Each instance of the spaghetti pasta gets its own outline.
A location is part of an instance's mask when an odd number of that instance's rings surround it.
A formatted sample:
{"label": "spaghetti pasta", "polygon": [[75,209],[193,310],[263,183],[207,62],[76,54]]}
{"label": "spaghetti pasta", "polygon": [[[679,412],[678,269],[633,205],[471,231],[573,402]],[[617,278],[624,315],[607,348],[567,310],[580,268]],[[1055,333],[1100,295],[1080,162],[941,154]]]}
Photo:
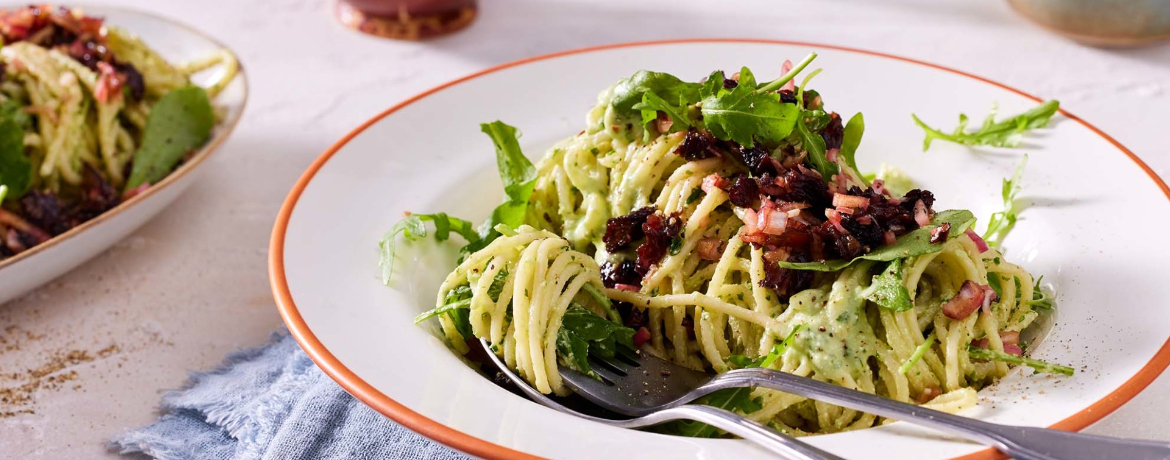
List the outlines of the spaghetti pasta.
{"label": "spaghetti pasta", "polygon": [[[971,358],[969,346],[1012,355],[1021,349],[1017,335],[1038,317],[1033,300],[1041,295],[1033,277],[961,225],[931,221],[930,192],[908,191],[905,198],[856,186],[867,184],[844,158],[829,159],[838,173],[829,178],[807,169],[817,138],[779,144],[761,159],[741,145],[737,154],[694,155],[695,129],[676,130],[622,114],[615,99],[620,85],[604,90],[586,118],[586,130],[554,146],[539,164],[522,225],[513,236],[502,236],[467,257],[441,285],[436,307],[445,336],[458,351],[467,351],[462,340],[480,336],[540,392],[564,395],[557,364],[574,367],[573,358],[558,354],[556,338],[566,310],[577,304],[604,318],[609,312],[586,291],[604,287],[604,296],[622,309],[622,321],[649,334],[640,350],[693,369],[723,372],[751,363],[953,413],[976,404],[976,391],[1009,373],[1006,362]],[[759,407],[736,409],[753,419],[790,434],[828,433],[870,427],[883,422],[875,416],[758,387],[750,394]],[[837,261],[827,269],[811,268],[803,248],[844,253],[850,240],[839,235],[859,235],[880,218],[878,205],[901,212],[912,227],[900,228],[890,216],[878,234],[886,246],[920,244],[902,256],[883,256],[868,244],[856,261]],[[780,187],[793,198],[802,178],[815,177],[831,191],[833,204],[824,206],[827,219],[811,221],[839,239],[836,246],[814,246],[822,234],[809,230],[814,243],[777,239],[806,222],[821,196],[803,199],[744,198],[743,188]],[[470,336],[461,333],[452,295],[466,288]],[[650,257],[658,234],[656,216],[665,216],[668,249]],[[624,266],[639,270],[631,283],[609,279]],[[628,238],[611,240],[632,219]],[[632,252],[629,240],[646,239]],[[753,162],[773,168],[760,174]]]}

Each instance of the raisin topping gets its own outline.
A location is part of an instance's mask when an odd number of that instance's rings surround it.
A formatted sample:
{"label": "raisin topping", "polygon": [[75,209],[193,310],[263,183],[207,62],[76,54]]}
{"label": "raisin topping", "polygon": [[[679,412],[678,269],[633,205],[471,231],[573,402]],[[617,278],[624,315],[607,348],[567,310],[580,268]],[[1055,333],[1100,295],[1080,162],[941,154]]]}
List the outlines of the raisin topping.
{"label": "raisin topping", "polygon": [[694,129],[690,129],[687,133],[683,141],[675,151],[687,161],[697,161],[713,157],[716,155],[710,150],[715,141],[714,137],[708,132],[700,132]]}
{"label": "raisin topping", "polygon": [[636,210],[625,216],[617,217],[609,219],[606,224],[606,230],[603,240],[606,246],[606,250],[610,252],[615,252],[622,249],[632,242],[643,237],[644,234],[642,228],[648,217],[654,213],[653,207],[645,207],[640,209]]}
{"label": "raisin topping", "polygon": [[743,162],[754,176],[761,176],[769,174],[774,176],[778,174],[782,167],[779,161],[772,157],[769,151],[761,147],[757,144],[754,148],[742,148],[739,153]]}
{"label": "raisin topping", "polygon": [[608,288],[614,288],[619,284],[637,286],[641,286],[642,276],[638,273],[636,263],[630,260],[626,260],[619,263],[606,262],[601,267],[601,275],[604,286]]}
{"label": "raisin topping", "polygon": [[826,208],[831,207],[832,199],[826,182],[810,170],[798,166],[797,168],[790,168],[785,171],[783,177],[784,181],[787,185],[788,193],[783,198],[789,201],[807,203],[814,208]]}
{"label": "raisin topping", "polygon": [[[811,287],[813,279],[813,272],[804,270],[797,270],[782,268],[775,262],[766,261],[772,253],[765,253],[765,277],[760,281],[760,285],[771,289],[779,296],[781,301],[787,301],[791,295]],[[789,262],[808,262],[812,260],[803,253],[794,253],[787,258]]]}
{"label": "raisin topping", "polygon": [[54,236],[63,233],[72,227],[66,214],[64,206],[56,194],[50,191],[42,191],[33,189],[29,191],[20,201],[24,217],[31,223],[43,229]]}
{"label": "raisin topping", "polygon": [[742,175],[735,178],[728,192],[730,197],[730,201],[733,205],[741,207],[750,207],[759,196],[759,187],[756,180]]}
{"label": "raisin topping", "polygon": [[647,273],[653,265],[657,263],[667,254],[672,240],[680,235],[683,224],[681,216],[677,213],[669,216],[665,216],[659,213],[655,213],[648,216],[642,226],[646,239],[637,249],[637,264],[639,272],[643,274]]}
{"label": "raisin topping", "polygon": [[839,149],[842,144],[844,129],[840,115],[835,112],[830,114],[830,120],[821,132],[821,136],[825,143],[827,149]]}
{"label": "raisin topping", "polygon": [[788,103],[795,104],[797,101],[795,94],[792,90],[783,89],[779,91],[780,99],[781,103]]}
{"label": "raisin topping", "polygon": [[913,213],[915,204],[917,201],[922,200],[928,210],[932,208],[935,199],[931,191],[915,189],[906,193],[903,197],[900,206],[909,212]]}

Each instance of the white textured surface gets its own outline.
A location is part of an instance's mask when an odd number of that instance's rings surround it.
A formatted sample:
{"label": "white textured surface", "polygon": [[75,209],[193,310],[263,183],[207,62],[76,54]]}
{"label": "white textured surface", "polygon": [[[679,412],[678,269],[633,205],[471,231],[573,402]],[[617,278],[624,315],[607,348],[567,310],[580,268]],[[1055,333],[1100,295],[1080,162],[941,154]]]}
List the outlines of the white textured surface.
{"label": "white textured surface", "polygon": [[[691,37],[751,37],[789,39],[852,46],[921,59],[976,73],[1042,96],[1060,99],[1066,108],[1116,137],[1160,172],[1170,164],[1163,137],[1170,104],[1170,46],[1114,51],[1081,47],[1037,29],[997,1],[889,1],[729,2],[621,1],[538,2],[530,0],[481,0],[481,16],[470,29],[450,37],[417,44],[373,39],[345,30],[333,21],[329,1],[210,0],[198,2],[128,0],[111,3],[148,9],[185,21],[223,40],[237,51],[251,78],[252,100],[237,131],[210,162],[205,174],[177,204],[124,243],[23,299],[0,307],[0,388],[21,384],[3,375],[43,366],[54,353],[119,347],[115,354],[63,370],[77,372],[76,380],[35,394],[34,413],[0,419],[0,450],[6,458],[101,458],[106,437],[153,420],[160,391],[180,386],[189,370],[211,367],[232,349],[261,343],[279,324],[266,281],[266,248],[274,213],[294,180],[316,155],[353,127],[392,104],[439,83],[498,63],[553,51],[622,41]],[[1170,379],[1164,376],[1133,401],[1089,430],[1096,433],[1170,439],[1162,414],[1170,409]],[[891,97],[914,97],[906,89],[891,89]]]}

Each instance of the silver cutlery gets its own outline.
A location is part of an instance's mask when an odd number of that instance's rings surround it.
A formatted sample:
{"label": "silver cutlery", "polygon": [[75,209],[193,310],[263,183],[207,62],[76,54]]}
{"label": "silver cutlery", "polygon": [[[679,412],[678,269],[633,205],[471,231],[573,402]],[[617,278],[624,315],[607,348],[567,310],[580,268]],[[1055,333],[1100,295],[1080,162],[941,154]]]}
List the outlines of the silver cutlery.
{"label": "silver cutlery", "polygon": [[[578,412],[562,405],[532,388],[527,382],[514,373],[490,350],[490,345],[483,339],[479,339],[487,354],[504,375],[532,400],[552,409],[592,421],[616,427],[634,429],[647,427],[675,420],[692,420],[710,425],[741,437],[785,458],[793,460],[845,460],[840,457],[810,445],[732,412],[711,406],[684,404],[676,404],[671,407],[660,410],[640,410],[640,415],[632,419],[618,420],[597,417]],[[573,378],[578,377],[593,380],[589,376],[577,373]]]}
{"label": "silver cutlery", "polygon": [[943,412],[766,368],[746,368],[715,375],[692,370],[643,353],[620,353],[612,359],[590,358],[591,368],[601,377],[601,381],[569,369],[561,369],[562,378],[574,392],[603,408],[620,414],[639,417],[686,405],[716,391],[729,388],[764,387],[938,430],[958,437],[988,445],[1018,460],[1170,460],[1170,442],[1132,440],[1030,427],[997,424]]}

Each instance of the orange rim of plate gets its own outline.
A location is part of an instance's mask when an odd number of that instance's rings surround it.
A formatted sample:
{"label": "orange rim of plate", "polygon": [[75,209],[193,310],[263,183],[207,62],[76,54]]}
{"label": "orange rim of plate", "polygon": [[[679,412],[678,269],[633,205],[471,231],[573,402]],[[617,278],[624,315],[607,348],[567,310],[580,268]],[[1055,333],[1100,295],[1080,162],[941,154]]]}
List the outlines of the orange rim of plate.
{"label": "orange rim of plate", "polygon": [[[315,363],[352,395],[379,412],[406,427],[442,444],[479,457],[490,459],[543,459],[538,457],[480,439],[442,424],[410,409],[377,390],[340,362],[311,331],[296,307],[285,276],[284,257],[285,235],[290,218],[303,191],[320,169],[351,140],[375,123],[409,105],[446,88],[498,71],[531,63],[579,54],[631,47],[697,43],[735,43],[792,45],[837,50],[898,60],[928,67],[984,82],[1039,102],[1040,98],[1001,83],[948,67],[894,55],[848,47],[794,41],[758,39],[709,38],[634,42],[590,47],[537,56],[491,67],[440,85],[412,97],[378,114],[344,136],[316,159],[294,185],[278,214],[270,241],[269,264],[270,284],[280,313],[292,335]],[[1152,359],[1127,381],[1099,401],[1050,427],[1058,430],[1079,431],[1115,410],[1149,385],[1170,363],[1170,337]],[[1146,163],[1117,141],[1094,126],[1061,108],[1060,113],[1097,134],[1114,146],[1141,168],[1170,200],[1170,188]],[[989,448],[950,460],[976,460],[1007,459],[1003,454]]]}

